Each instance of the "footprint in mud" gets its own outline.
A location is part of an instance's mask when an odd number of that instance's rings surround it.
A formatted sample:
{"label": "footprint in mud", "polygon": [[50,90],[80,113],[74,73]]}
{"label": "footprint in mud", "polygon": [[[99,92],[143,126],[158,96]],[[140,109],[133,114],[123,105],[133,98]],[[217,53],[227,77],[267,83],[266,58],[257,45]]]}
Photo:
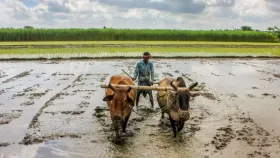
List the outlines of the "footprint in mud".
{"label": "footprint in mud", "polygon": [[246,95],[250,98],[256,98],[256,96],[252,94],[248,94]]}
{"label": "footprint in mud", "polygon": [[59,113],[64,114],[68,114],[75,115],[79,115],[85,112],[86,111],[62,111]]}
{"label": "footprint in mud", "polygon": [[39,87],[41,85],[37,84],[36,84],[32,86],[25,89],[23,89],[23,91],[24,93],[33,91],[36,90],[32,88]]}
{"label": "footprint in mud", "polygon": [[233,98],[238,98],[238,96],[236,94],[232,93],[227,95],[230,97]]}
{"label": "footprint in mud", "polygon": [[18,97],[26,95],[24,94],[26,93],[22,93],[18,92],[17,94],[13,94],[13,97]]}
{"label": "footprint in mud", "polygon": [[0,141],[0,147],[6,147],[10,145],[11,144],[7,142],[1,143]]}
{"label": "footprint in mud", "polygon": [[280,78],[280,74],[273,74],[274,77],[279,78]]}
{"label": "footprint in mud", "polygon": [[252,147],[258,148],[258,150],[248,154],[246,155],[250,158],[257,157],[270,157],[271,147],[274,146],[279,146],[280,142],[280,140],[273,136],[266,130],[260,126],[255,123],[254,120],[249,117],[245,117],[244,113],[241,114],[243,115],[237,116],[237,118],[243,126],[241,129],[237,130],[236,131],[237,140],[245,142],[247,144]]}
{"label": "footprint in mud", "polygon": [[59,73],[57,71],[56,73],[54,73],[50,76],[55,76]]}
{"label": "footprint in mud", "polygon": [[90,99],[92,97],[88,96],[83,96],[82,98],[86,99]]}
{"label": "footprint in mud", "polygon": [[81,136],[86,134],[81,134],[67,133],[59,133],[47,135],[42,135],[38,132],[39,133],[30,134],[26,134],[22,141],[18,144],[30,145],[34,144],[41,143],[48,140],[53,140],[67,137],[72,138],[79,138],[83,137]]}
{"label": "footprint in mud", "polygon": [[0,75],[0,79],[6,77],[7,77],[7,75]]}
{"label": "footprint in mud", "polygon": [[192,76],[189,74],[182,74],[184,73],[180,74],[183,75],[181,76],[191,82],[193,82],[195,81],[188,76]]}
{"label": "footprint in mud", "polygon": [[5,90],[0,90],[0,95],[4,94],[5,92]]}
{"label": "footprint in mud", "polygon": [[7,124],[11,122],[11,121],[20,117],[22,113],[22,110],[16,110],[18,111],[13,111],[10,113],[0,113],[0,125],[5,124]]}
{"label": "footprint in mud", "polygon": [[55,115],[59,113],[57,112],[52,112],[46,111],[43,113],[48,114],[50,114]]}
{"label": "footprint in mud", "polygon": [[62,78],[59,80],[69,80],[69,78]]}
{"label": "footprint in mud", "polygon": [[87,108],[88,107],[90,103],[88,102],[82,101],[81,103],[77,105],[78,107],[83,108]]}
{"label": "footprint in mud", "polygon": [[277,95],[267,93],[263,93],[262,95],[267,97],[271,96],[270,97],[275,99],[276,98],[280,95],[275,96]]}
{"label": "footprint in mud", "polygon": [[38,99],[47,94],[43,92],[41,93],[31,93],[29,99],[31,99],[38,98]]}
{"label": "footprint in mud", "polygon": [[255,151],[246,155],[248,156],[246,157],[250,158],[254,158],[261,157],[266,158],[270,158],[270,152],[266,152],[259,150],[260,151]]}
{"label": "footprint in mud", "polygon": [[260,79],[260,80],[269,81],[267,82],[271,83],[275,80],[271,78],[265,78],[264,79]]}
{"label": "footprint in mud", "polygon": [[210,73],[215,76],[220,76],[214,73]]}
{"label": "footprint in mud", "polygon": [[[185,135],[186,140],[193,137],[196,133],[197,132],[201,130],[201,128],[199,126],[200,123],[192,123],[194,119],[192,117],[189,121],[185,122],[184,128],[178,133],[178,137],[179,136],[183,134]],[[173,136],[172,129],[169,119],[166,116],[165,118],[161,118],[158,124],[159,130],[158,128],[158,133],[164,133],[169,134]],[[150,136],[156,136],[159,134],[154,133],[151,133]]]}
{"label": "footprint in mud", "polygon": [[[241,140],[247,143],[248,145],[258,147],[268,147],[273,146],[268,142],[270,142],[268,137],[271,135],[268,132],[262,128],[257,126],[258,127],[253,128],[253,127],[244,126],[241,130],[239,130],[236,132],[238,137],[237,140]],[[260,138],[257,138],[261,136],[261,140]]]}
{"label": "footprint in mud", "polygon": [[20,106],[29,106],[34,104],[34,101],[30,100],[32,101],[27,101],[23,103],[20,104]]}
{"label": "footprint in mud", "polygon": [[169,77],[173,77],[174,76],[170,73],[164,72],[163,73],[162,72],[163,76]]}
{"label": "footprint in mud", "polygon": [[201,93],[201,96],[205,97],[211,100],[217,100],[216,96],[214,94],[210,93]]}
{"label": "footprint in mud", "polygon": [[213,141],[212,139],[211,144],[213,144],[217,150],[221,150],[225,148],[231,141],[231,140],[235,138],[235,134],[231,126],[229,124],[228,126],[219,128],[219,129],[216,130],[218,131],[217,134],[213,137]]}

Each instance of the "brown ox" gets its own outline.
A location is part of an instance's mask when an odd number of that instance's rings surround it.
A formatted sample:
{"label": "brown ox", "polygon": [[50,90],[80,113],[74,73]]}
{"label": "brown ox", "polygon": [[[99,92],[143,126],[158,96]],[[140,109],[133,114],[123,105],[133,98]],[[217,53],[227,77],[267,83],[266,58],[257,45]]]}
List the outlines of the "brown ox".
{"label": "brown ox", "polygon": [[126,128],[126,127],[128,119],[129,119],[132,109],[134,105],[136,92],[134,89],[128,88],[117,88],[112,86],[111,84],[120,85],[135,85],[132,79],[126,75],[115,75],[110,78],[109,87],[111,88],[106,89],[106,95],[103,99],[103,101],[106,101],[110,111],[110,115],[112,120],[113,126],[116,133],[116,137],[118,140],[119,136],[119,127],[122,126],[122,129],[124,133]]}
{"label": "brown ox", "polygon": [[[174,87],[172,88],[176,91],[175,92],[169,91],[158,91],[157,96],[158,103],[162,111],[162,118],[164,118],[164,113],[166,113],[169,115],[169,119],[173,130],[174,136],[175,137],[176,137],[176,133],[182,130],[184,126],[185,121],[189,119],[190,118],[189,109],[189,101],[190,97],[194,97],[200,94],[198,93],[194,93],[189,91],[197,85],[197,83],[191,86],[187,89],[186,86],[184,79],[182,77],[178,77],[177,79],[170,78],[166,78],[160,81],[159,86],[160,87]],[[179,91],[177,87],[186,88],[186,90],[184,91]]]}

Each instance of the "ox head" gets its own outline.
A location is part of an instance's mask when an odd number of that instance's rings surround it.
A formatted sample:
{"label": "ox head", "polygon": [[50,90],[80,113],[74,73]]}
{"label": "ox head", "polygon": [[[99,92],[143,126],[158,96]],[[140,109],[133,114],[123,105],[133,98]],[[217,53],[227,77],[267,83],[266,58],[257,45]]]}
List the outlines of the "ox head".
{"label": "ox head", "polygon": [[[174,94],[172,95],[177,96],[177,98],[175,102],[177,108],[179,108],[178,111],[180,111],[180,114],[178,114],[183,116],[180,116],[182,120],[184,120],[188,119],[189,115],[187,111],[189,110],[189,103],[190,97],[195,97],[199,95],[199,93],[192,93],[190,90],[197,86],[197,82],[193,84],[188,88],[186,86],[184,79],[182,77],[178,77],[176,82],[176,86],[172,81],[170,84],[173,88],[176,91],[172,93]],[[177,88],[184,88],[184,90],[180,90]],[[183,113],[186,112],[187,114]]]}
{"label": "ox head", "polygon": [[134,105],[134,100],[129,94],[129,93],[132,89],[131,87],[125,88],[117,88],[113,86],[110,84],[109,83],[109,87],[112,91],[116,92],[111,95],[109,95],[103,98],[103,101],[111,101],[113,100],[115,104],[120,104],[120,108],[121,107],[125,104],[126,104]]}

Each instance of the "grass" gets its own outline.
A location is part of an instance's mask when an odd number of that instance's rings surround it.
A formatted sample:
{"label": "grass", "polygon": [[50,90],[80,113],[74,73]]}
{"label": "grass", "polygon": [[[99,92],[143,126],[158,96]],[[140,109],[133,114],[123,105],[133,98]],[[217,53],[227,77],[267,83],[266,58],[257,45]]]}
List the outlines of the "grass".
{"label": "grass", "polygon": [[213,45],[279,45],[280,47],[280,43],[260,42],[218,42],[198,41],[42,41],[37,41],[35,42],[0,42],[0,45],[64,45],[71,44],[75,45],[88,44],[149,44],[153,45],[162,44],[187,44]]}
{"label": "grass", "polygon": [[178,48],[174,47],[160,48],[107,48],[99,48],[93,47],[95,48],[54,48],[48,49],[34,48],[12,49],[0,49],[0,58],[2,54],[3,55],[36,55],[53,54],[57,55],[61,54],[65,55],[76,55],[83,54],[100,55],[104,54],[109,55],[115,55],[117,54],[126,56],[127,55],[139,55],[145,51],[149,51],[154,55],[160,56],[161,54],[164,55],[180,54],[198,54],[207,56],[208,55],[223,55],[228,54],[240,56],[239,55],[250,55],[276,56],[280,56],[280,48]]}

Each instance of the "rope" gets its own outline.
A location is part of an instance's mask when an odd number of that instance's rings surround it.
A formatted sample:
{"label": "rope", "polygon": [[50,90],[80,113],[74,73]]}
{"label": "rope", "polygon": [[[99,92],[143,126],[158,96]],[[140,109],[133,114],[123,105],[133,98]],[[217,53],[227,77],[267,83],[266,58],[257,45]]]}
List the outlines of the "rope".
{"label": "rope", "polygon": [[[172,101],[168,103],[167,106],[166,106],[157,113],[153,115],[144,115],[139,113],[133,109],[133,106],[132,108],[130,104],[129,106],[132,110],[133,112],[140,116],[145,117],[153,117],[158,115],[165,111],[166,109],[170,107],[175,100],[176,98],[177,100],[178,95],[176,96],[174,96],[172,100],[170,100]],[[159,97],[163,97],[165,95],[170,93],[168,93],[167,92],[163,95],[158,97],[159,99]],[[166,98],[169,99],[169,97]]]}

